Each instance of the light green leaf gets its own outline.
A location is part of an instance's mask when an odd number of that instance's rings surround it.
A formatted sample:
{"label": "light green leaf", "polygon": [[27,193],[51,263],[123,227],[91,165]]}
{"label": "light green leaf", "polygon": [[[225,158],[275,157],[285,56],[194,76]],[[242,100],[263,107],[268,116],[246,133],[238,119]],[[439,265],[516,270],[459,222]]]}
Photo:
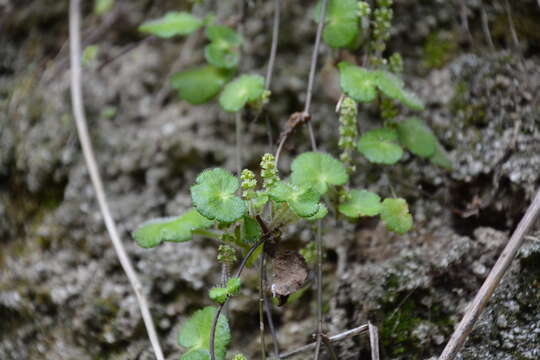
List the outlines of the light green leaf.
{"label": "light green leaf", "polygon": [[208,25],[205,32],[209,40],[212,42],[225,44],[226,47],[237,46],[242,43],[242,39],[239,34],[232,29],[226,26],[218,25]]}
{"label": "light green leaf", "polygon": [[205,47],[205,58],[210,64],[220,68],[233,68],[237,65],[239,56],[237,51],[232,50],[227,47],[223,47],[218,43],[211,43]]}
{"label": "light green leaf", "polygon": [[99,46],[97,45],[90,45],[86,47],[85,48],[82,55],[82,61],[81,61],[83,66],[87,66],[91,64],[96,61],[97,58],[99,53]]}
{"label": "light green leaf", "polygon": [[388,230],[395,232],[399,234],[403,234],[412,228],[413,221],[412,216],[409,212],[409,209],[407,203],[404,199],[400,198],[387,198],[382,202],[381,211],[381,218],[385,225]]}
{"label": "light green leaf", "polygon": [[[329,46],[335,48],[348,46],[356,37],[359,31],[359,21],[357,0],[330,0],[327,5],[326,14],[325,25],[323,33],[323,39]],[[314,13],[316,21],[318,22],[320,18],[320,10],[321,2],[319,2],[315,8]]]}
{"label": "light green leaf", "polygon": [[229,296],[233,296],[238,294],[240,290],[241,286],[241,279],[237,277],[231,277],[227,282],[227,289],[226,287]]}
{"label": "light green leaf", "polygon": [[190,210],[181,216],[177,217],[162,218],[149,221],[141,225],[132,235],[139,245],[144,248],[149,248],[157,246],[164,241],[177,242],[183,242],[191,240],[193,231],[208,228],[214,223],[201,215],[195,210]]}
{"label": "light green leaf", "polygon": [[308,221],[316,221],[322,219],[328,214],[328,210],[326,206],[325,205],[321,203],[320,205],[319,203],[319,208],[317,212],[313,215],[307,218]]}
{"label": "light green leaf", "polygon": [[438,144],[438,140],[429,127],[421,120],[415,117],[411,117],[405,121],[397,123],[397,130],[400,142],[415,155],[427,158],[434,155]]}
{"label": "light green leaf", "polygon": [[191,194],[193,203],[195,207],[201,214],[209,219],[215,219],[221,222],[231,223],[242,217],[246,213],[246,208],[243,200],[234,194],[240,186],[238,179],[223,169],[217,168],[210,170],[205,170],[196,178],[196,185],[191,186]]}
{"label": "light green leaf", "polygon": [[339,205],[339,211],[346,216],[352,218],[357,218],[361,216],[374,216],[379,214],[381,210],[381,206],[380,197],[376,194],[372,192],[365,190],[352,190],[349,195],[351,195],[349,199],[343,203]]}
{"label": "light green leaf", "polygon": [[340,62],[338,66],[340,71],[340,84],[343,91],[350,97],[359,102],[370,102],[375,99],[376,95],[375,79],[370,71],[346,62]]}
{"label": "light green leaf", "polygon": [[228,289],[227,288],[219,287],[213,287],[209,292],[209,296],[211,300],[216,302],[220,304],[222,304],[225,302],[229,295]]}
{"label": "light green leaf", "polygon": [[203,21],[187,12],[168,12],[164,17],[146,22],[139,26],[139,31],[147,33],[163,38],[170,38],[177,35],[186,35],[192,33],[203,25]]}
{"label": "light green leaf", "polygon": [[97,15],[102,15],[110,10],[114,4],[114,0],[95,0],[94,7],[94,13]]}
{"label": "light green leaf", "polygon": [[[206,307],[196,312],[185,322],[180,331],[178,340],[180,345],[189,348],[189,352],[200,350],[209,350],[210,336],[213,320],[216,314],[217,309],[214,307]],[[215,341],[215,354],[217,360],[224,360],[226,351],[231,339],[230,331],[227,318],[221,313],[217,323]]]}
{"label": "light green leaf", "polygon": [[262,230],[258,222],[254,219],[248,216],[244,216],[244,223],[242,229],[243,233],[242,234],[242,241],[247,244],[252,244],[259,240],[262,235]]}
{"label": "light green leaf", "polygon": [[180,358],[180,360],[209,360],[211,359],[210,354],[208,350],[201,349],[197,349],[183,354]]}
{"label": "light green leaf", "polygon": [[316,214],[319,209],[320,194],[316,191],[309,187],[299,185],[289,184],[280,181],[273,186],[268,193],[269,196],[276,201],[281,202],[286,202],[290,209],[297,215],[301,217],[310,217]]}
{"label": "light green leaf", "polygon": [[317,152],[307,152],[296,157],[291,166],[292,172],[291,179],[294,184],[311,187],[317,192],[322,195],[326,193],[329,185],[339,186],[345,184],[348,180],[348,174],[346,168],[340,161],[325,153]]}
{"label": "light green leaf", "polygon": [[383,70],[372,71],[373,81],[379,90],[388,97],[400,101],[402,104],[415,110],[423,110],[424,106],[420,99],[418,98],[412,93],[404,89],[403,81],[400,78],[393,74]]}
{"label": "light green leaf", "polygon": [[220,69],[213,66],[203,66],[174,74],[171,79],[171,86],[177,90],[181,99],[195,105],[205,103],[207,102],[217,95],[228,80],[230,76],[229,72]]}
{"label": "light green leaf", "polygon": [[230,112],[235,112],[241,110],[247,103],[255,101],[262,97],[264,90],[264,78],[257,75],[242,75],[227,85],[219,98],[219,103],[224,110]]}
{"label": "light green leaf", "polygon": [[403,154],[403,151],[397,143],[398,137],[397,133],[394,129],[386,128],[379,128],[365,133],[359,140],[357,146],[358,151],[364,155],[370,162],[382,164],[394,164],[400,160]]}

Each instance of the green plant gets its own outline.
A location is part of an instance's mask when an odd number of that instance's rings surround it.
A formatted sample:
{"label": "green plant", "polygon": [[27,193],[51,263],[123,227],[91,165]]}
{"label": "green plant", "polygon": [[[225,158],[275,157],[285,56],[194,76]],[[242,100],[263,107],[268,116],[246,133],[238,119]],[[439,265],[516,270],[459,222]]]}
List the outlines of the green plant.
{"label": "green plant", "polygon": [[[186,242],[199,235],[214,240],[218,243],[217,261],[222,264],[224,279],[209,291],[209,298],[218,304],[218,308],[208,307],[199,311],[182,327],[179,343],[188,349],[181,359],[224,359],[230,335],[227,323],[221,312],[228,300],[241,293],[241,273],[257,256],[260,260],[260,323],[264,335],[263,309],[266,272],[265,257],[273,263],[274,281],[269,288],[281,305],[292,294],[301,289],[307,278],[307,262],[318,265],[317,283],[321,284],[323,220],[330,214],[347,221],[356,221],[360,218],[378,216],[389,231],[402,235],[413,227],[413,219],[406,200],[393,195],[386,198],[366,189],[352,189],[351,184],[357,169],[354,156],[357,151],[373,164],[395,165],[402,159],[406,151],[444,167],[449,167],[450,163],[435,135],[423,121],[416,117],[400,118],[401,105],[412,111],[422,111],[425,105],[415,94],[406,88],[399,75],[403,72],[403,60],[399,54],[393,54],[388,60],[384,56],[393,14],[390,0],[377,0],[377,8],[372,12],[367,2],[352,0],[327,0],[323,0],[317,5],[315,19],[318,23],[318,33],[330,47],[354,50],[362,46],[369,52],[369,62],[362,67],[346,61],[337,61],[342,95],[339,105],[339,160],[330,154],[317,150],[309,113],[316,57],[311,67],[305,110],[292,116],[287,130],[283,133],[275,156],[269,153],[262,155],[258,180],[254,170],[239,168],[236,176],[222,168],[208,169],[199,174],[191,188],[192,208],[179,217],[156,219],[144,224],[132,234],[140,247],[151,248],[165,242]],[[164,38],[190,34],[204,27],[204,33],[209,42],[203,51],[207,64],[175,74],[171,80],[172,86],[179,91],[180,98],[192,104],[203,104],[220,94],[218,102],[223,110],[236,114],[238,119],[244,108],[250,107],[260,112],[269,99],[270,66],[266,79],[254,74],[237,75],[243,37],[228,26],[215,24],[213,15],[202,20],[186,12],[170,12],[162,18],[141,25],[140,31]],[[310,128],[312,151],[301,153],[292,162],[288,178],[281,179],[276,162],[285,142],[295,128],[305,124]],[[317,226],[317,239],[299,252],[283,248],[281,236],[282,230],[290,224],[315,222]],[[359,106],[378,106],[383,120],[382,126],[358,135]],[[318,286],[318,344],[321,340],[322,305],[321,290]],[[236,264],[238,270],[229,278],[228,269]],[[261,336],[262,358],[265,359],[265,342]],[[233,360],[245,359],[244,355],[238,354]],[[313,53],[318,53],[319,36]],[[241,261],[237,265],[237,254],[242,254]]]}

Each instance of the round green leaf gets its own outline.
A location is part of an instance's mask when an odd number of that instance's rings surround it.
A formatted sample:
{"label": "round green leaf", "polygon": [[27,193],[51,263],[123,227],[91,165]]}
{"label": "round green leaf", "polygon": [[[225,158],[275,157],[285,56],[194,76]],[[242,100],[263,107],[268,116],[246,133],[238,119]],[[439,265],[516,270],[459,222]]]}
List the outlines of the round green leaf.
{"label": "round green leaf", "polygon": [[326,193],[330,184],[336,186],[345,184],[348,180],[348,175],[345,167],[340,161],[325,153],[317,152],[306,152],[297,157],[292,163],[291,167],[292,171],[291,178],[293,183],[298,185],[311,187],[317,192],[322,195]]}
{"label": "round green leaf", "polygon": [[171,86],[178,90],[181,99],[195,105],[205,103],[207,102],[217,95],[230,77],[230,73],[213,66],[203,66],[174,74],[171,79]]}
{"label": "round green leaf", "polygon": [[320,205],[319,203],[319,208],[317,212],[313,215],[307,218],[308,221],[314,221],[322,219],[328,214],[328,210],[326,206],[325,205],[321,203]]}
{"label": "round green leaf", "polygon": [[209,296],[211,300],[216,302],[220,304],[222,304],[225,302],[229,295],[228,289],[227,288],[219,287],[213,287],[209,292]]}
{"label": "round green leaf", "polygon": [[[205,307],[204,309],[196,311],[184,324],[180,331],[178,340],[180,345],[189,348],[189,352],[201,349],[208,351],[210,342],[210,334],[214,317],[215,317],[217,310],[215,307]],[[217,323],[215,341],[215,350],[216,359],[221,360],[225,358],[226,351],[231,339],[230,331],[227,318],[221,313]]]}
{"label": "round green leaf", "polygon": [[249,244],[253,244],[261,238],[262,234],[262,230],[258,222],[254,219],[248,216],[244,216],[244,223],[242,229],[243,230],[242,237],[243,242]]}
{"label": "round green leaf", "polygon": [[263,95],[264,89],[264,78],[257,75],[242,75],[227,85],[223,91],[219,99],[219,103],[224,110],[230,112],[235,112],[241,110],[247,103],[256,101]]}
{"label": "round green leaf", "polygon": [[412,216],[409,212],[409,209],[407,203],[404,199],[400,198],[387,198],[382,202],[381,211],[381,218],[385,225],[388,230],[395,232],[399,234],[403,234],[412,228],[413,221]]}
{"label": "round green leaf", "polygon": [[358,36],[359,31],[358,20],[356,19],[343,19],[339,18],[330,20],[325,26],[323,33],[323,39],[325,43],[329,46],[333,48],[337,48],[346,47]]}
{"label": "round green leaf", "polygon": [[273,186],[268,193],[269,196],[276,201],[281,202],[286,202],[290,209],[297,215],[301,217],[309,217],[313,216],[318,212],[320,204],[319,205],[320,194],[309,185],[286,184],[286,183],[280,181]]}
{"label": "round green leaf", "polygon": [[169,38],[178,35],[185,35],[191,33],[201,27],[203,23],[201,20],[187,12],[168,12],[164,17],[146,22],[139,26],[139,31],[147,33],[163,38]]}
{"label": "round green leaf", "polygon": [[194,206],[201,214],[209,219],[215,219],[219,221],[228,223],[236,221],[244,215],[246,208],[243,200],[234,194],[240,186],[238,179],[223,169],[217,168],[212,170],[206,170],[199,175],[196,180],[196,185],[191,186],[191,194]]}
{"label": "round green leaf", "polygon": [[379,214],[381,210],[381,206],[380,197],[376,194],[372,192],[365,190],[350,190],[350,196],[348,200],[339,206],[339,211],[346,216],[352,218],[357,218],[361,216],[374,216]]}
{"label": "round green leaf", "polygon": [[343,91],[350,97],[359,102],[370,102],[374,100],[376,96],[376,90],[374,77],[370,71],[351,64],[347,62],[342,62],[338,65],[340,72],[340,84]]}
{"label": "round green leaf", "polygon": [[238,294],[240,290],[241,286],[241,279],[238,277],[231,277],[227,282],[227,288],[226,288],[229,295],[229,296],[233,296]]}
{"label": "round green leaf", "polygon": [[365,133],[359,140],[357,146],[358,151],[364,155],[370,162],[382,164],[394,164],[400,160],[403,154],[403,150],[397,143],[398,136],[395,130],[388,128],[379,128]]}
{"label": "round green leaf", "polygon": [[208,25],[205,32],[209,40],[216,43],[222,43],[226,44],[226,47],[237,46],[242,43],[242,39],[239,34],[232,29],[226,26],[218,25]]}
{"label": "round green leaf", "polygon": [[433,156],[437,148],[438,143],[437,139],[429,127],[420,119],[415,117],[411,117],[404,121],[397,124],[397,130],[400,142],[415,155],[427,158]]}
{"label": "round green leaf", "polygon": [[238,62],[238,52],[230,49],[231,48],[221,46],[219,43],[211,43],[205,47],[205,58],[210,64],[220,68],[232,68],[236,66]]}
{"label": "round green leaf", "polygon": [[442,147],[440,143],[438,143],[435,152],[431,158],[430,156],[430,161],[434,164],[448,170],[451,170],[453,166],[451,161],[443,147]]}
{"label": "round green leaf", "polygon": [[144,248],[149,248],[157,246],[164,241],[177,242],[183,242],[191,240],[193,231],[200,229],[209,228],[214,223],[201,215],[195,210],[191,210],[179,217],[174,217],[155,219],[142,224],[132,235],[139,245]]}

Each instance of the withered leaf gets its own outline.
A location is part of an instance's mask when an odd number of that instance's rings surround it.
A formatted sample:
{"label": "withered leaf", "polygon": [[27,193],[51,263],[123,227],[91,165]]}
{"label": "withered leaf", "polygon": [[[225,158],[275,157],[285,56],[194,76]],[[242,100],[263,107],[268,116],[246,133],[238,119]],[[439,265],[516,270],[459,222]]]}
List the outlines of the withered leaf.
{"label": "withered leaf", "polygon": [[308,267],[303,257],[297,252],[289,250],[279,250],[276,255],[272,260],[273,282],[271,285],[271,290],[274,296],[278,296],[280,300],[279,305],[283,305],[289,295],[299,290],[303,286],[307,279],[308,275]]}

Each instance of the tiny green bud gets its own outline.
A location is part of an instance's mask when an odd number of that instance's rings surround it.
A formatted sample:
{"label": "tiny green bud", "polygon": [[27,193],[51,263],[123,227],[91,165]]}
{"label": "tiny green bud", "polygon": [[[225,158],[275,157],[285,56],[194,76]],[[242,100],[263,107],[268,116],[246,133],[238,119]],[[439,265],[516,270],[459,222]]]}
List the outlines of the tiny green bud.
{"label": "tiny green bud", "polygon": [[273,185],[279,181],[278,171],[276,167],[275,158],[272,154],[267,153],[263,155],[260,165],[261,167],[261,176],[263,179],[263,186],[266,190],[270,189]]}
{"label": "tiny green bud", "polygon": [[400,54],[398,53],[394,53],[390,56],[389,61],[389,65],[390,71],[394,73],[399,74],[403,72],[403,60]]}
{"label": "tiny green bud", "polygon": [[256,194],[255,189],[257,185],[257,181],[253,172],[247,169],[244,169],[241,174],[240,178],[242,182],[241,181],[242,197],[246,200],[251,200],[255,198]]}
{"label": "tiny green bud", "polygon": [[366,17],[370,15],[371,11],[370,5],[367,2],[363,1],[359,1],[358,4],[358,13],[359,17]]}
{"label": "tiny green bud", "polygon": [[224,244],[223,244],[219,246],[217,258],[218,262],[226,264],[233,264],[237,261],[236,253],[235,249],[228,245]]}

